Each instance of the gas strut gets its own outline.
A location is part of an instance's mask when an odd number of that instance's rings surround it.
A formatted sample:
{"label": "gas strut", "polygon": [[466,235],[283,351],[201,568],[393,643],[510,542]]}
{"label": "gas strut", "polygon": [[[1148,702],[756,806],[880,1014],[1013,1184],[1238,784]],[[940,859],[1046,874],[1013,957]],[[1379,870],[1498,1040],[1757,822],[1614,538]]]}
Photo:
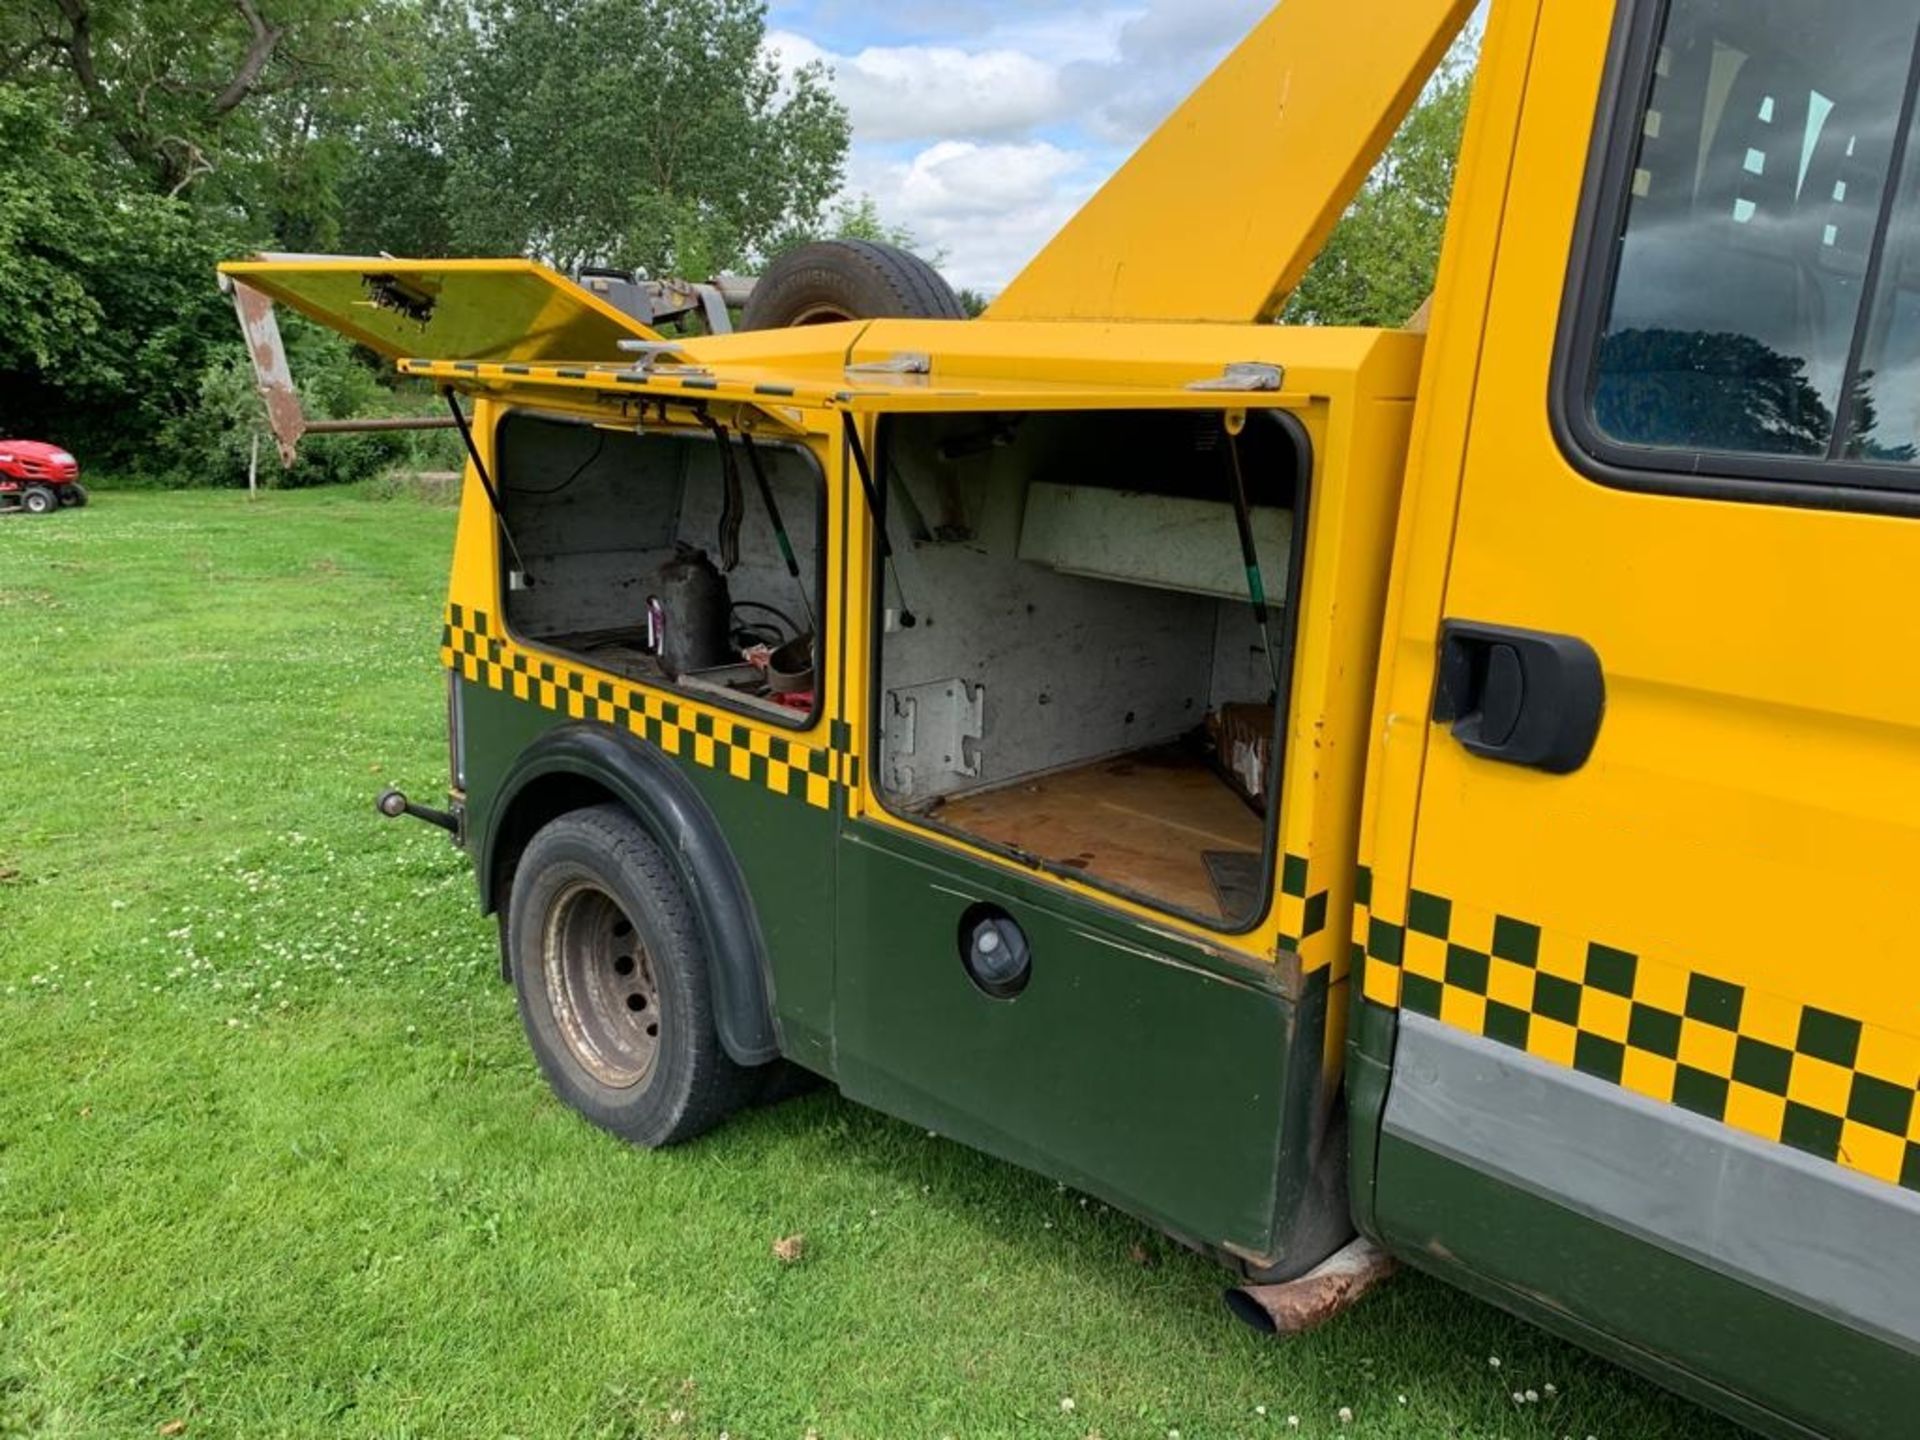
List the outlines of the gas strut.
{"label": "gas strut", "polygon": [[443,391],[454,423],[460,434],[469,457],[481,482],[520,575],[530,584],[532,579],[506,519],[504,508],[486,465],[482,459],[467,419],[462,411],[455,393],[450,387]]}
{"label": "gas strut", "polygon": [[758,448],[750,434],[742,428],[738,433],[779,547],[789,573],[796,585],[810,627],[817,629],[807,586],[776,500]]}
{"label": "gas strut", "polygon": [[723,508],[719,525],[718,544],[721,572],[731,574],[740,564],[739,539],[744,512],[738,463],[729,440],[727,428],[702,405],[697,411],[700,421],[711,433],[718,447],[723,479]]}
{"label": "gas strut", "polygon": [[1239,437],[1228,427],[1226,439],[1230,460],[1233,501],[1243,560],[1245,566],[1253,615],[1267,656],[1275,695],[1280,694],[1282,677],[1279,657],[1273,641],[1269,610],[1253,527],[1239,446]]}
{"label": "gas strut", "polygon": [[844,439],[852,454],[874,523],[876,540],[883,566],[892,576],[896,592],[901,600],[900,624],[903,629],[914,629],[918,620],[908,607],[887,530],[885,493],[876,482],[867,454],[858,433],[854,417],[850,412],[842,411]]}

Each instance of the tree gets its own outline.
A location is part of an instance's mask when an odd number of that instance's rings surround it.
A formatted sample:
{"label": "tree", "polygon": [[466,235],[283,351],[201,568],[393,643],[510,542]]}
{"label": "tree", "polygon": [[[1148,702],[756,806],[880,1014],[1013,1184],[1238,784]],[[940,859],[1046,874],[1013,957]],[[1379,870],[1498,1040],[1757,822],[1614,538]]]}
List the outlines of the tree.
{"label": "tree", "polygon": [[1284,323],[1393,327],[1405,323],[1433,291],[1472,85],[1472,75],[1463,57],[1457,54],[1435,79],[1402,126],[1322,252],[1284,308]]}
{"label": "tree", "polygon": [[86,139],[137,176],[143,188],[168,198],[192,198],[265,220],[285,240],[325,239],[333,218],[334,186],[354,126],[405,102],[414,88],[422,38],[418,0],[136,0],[108,5],[94,0],[17,0],[0,11],[0,84],[54,93]]}
{"label": "tree", "polygon": [[1849,458],[1892,464],[1912,464],[1917,452],[1911,443],[1888,443],[1875,437],[1879,424],[1873,370],[1858,375],[1844,422],[1834,414],[1809,378],[1805,359],[1781,353],[1750,335],[1692,330],[1631,329],[1609,333],[1601,344],[1594,406],[1596,419],[1606,435],[1629,444],[1760,454],[1825,456],[1838,424],[1845,423]]}
{"label": "tree", "polygon": [[564,269],[588,262],[699,276],[740,267],[782,234],[816,223],[840,182],[849,135],[847,118],[818,66],[784,78],[764,50],[764,6],[754,0],[481,0],[444,15],[443,69],[416,114],[386,130],[368,149],[388,166],[388,188],[437,197],[437,203],[378,210],[358,206],[349,237],[356,249],[536,255]]}
{"label": "tree", "polygon": [[917,239],[909,227],[888,223],[871,193],[863,193],[857,196],[843,195],[821,211],[811,223],[791,225],[765,246],[766,258],[808,243],[838,239],[862,240],[891,245],[912,251],[916,249]]}
{"label": "tree", "polygon": [[[245,442],[249,399],[237,326],[214,281],[218,260],[259,249],[531,254],[565,267],[587,260],[701,275],[746,264],[783,231],[815,222],[839,186],[849,133],[821,69],[783,77],[763,51],[765,15],[759,0],[306,0],[16,0],[0,6],[0,298],[10,322],[0,333],[0,424],[39,431],[80,451],[89,464],[158,476],[232,475]],[[316,416],[407,408],[348,347],[306,341],[301,360],[317,374],[305,399]],[[335,443],[305,478],[349,477],[381,462],[380,446]]]}
{"label": "tree", "polygon": [[[81,454],[90,468],[157,477],[203,478],[216,459],[195,437],[209,434],[208,405],[243,354],[231,308],[216,287],[217,262],[262,247],[326,249],[338,235],[339,180],[359,126],[410,103],[418,85],[421,0],[16,0],[0,8],[0,299],[10,320],[0,337],[0,423],[57,439]],[[348,378],[319,392],[321,405],[353,391]],[[340,362],[372,386],[372,370],[347,358]]]}
{"label": "tree", "polygon": [[53,98],[0,85],[0,281],[0,302],[10,322],[0,329],[0,420],[15,429],[42,428],[91,452],[134,459],[158,425],[190,403],[200,370],[214,347],[234,344],[232,318],[213,284],[213,265],[240,245],[236,232],[178,200],[143,189],[125,169],[72,140]]}

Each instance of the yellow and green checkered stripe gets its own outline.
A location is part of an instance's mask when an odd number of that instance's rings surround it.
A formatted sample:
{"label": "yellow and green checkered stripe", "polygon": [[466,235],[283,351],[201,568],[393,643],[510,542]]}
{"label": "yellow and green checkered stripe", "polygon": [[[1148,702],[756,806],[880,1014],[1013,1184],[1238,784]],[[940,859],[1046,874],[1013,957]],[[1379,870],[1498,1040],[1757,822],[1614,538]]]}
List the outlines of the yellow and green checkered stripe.
{"label": "yellow and green checkered stripe", "polygon": [[841,749],[814,747],[710,711],[697,709],[652,690],[631,686],[523,649],[505,637],[489,614],[457,605],[448,607],[441,648],[443,664],[469,681],[575,719],[594,720],[632,733],[667,753],[822,810],[830,807],[835,786],[853,784],[855,758]]}
{"label": "yellow and green checkered stripe", "polygon": [[1364,968],[1363,996],[1375,1004],[1413,1012],[1884,1181],[1920,1192],[1920,1038],[1605,943],[1555,934],[1529,922],[1414,889],[1408,894],[1403,923],[1374,913],[1371,874],[1360,871],[1352,959]]}
{"label": "yellow and green checkered stripe", "polygon": [[1310,881],[1310,863],[1308,857],[1288,852],[1282,857],[1278,905],[1280,934],[1277,938],[1278,948],[1299,953],[1306,942],[1326,930],[1329,916],[1329,893],[1324,889],[1313,891]]}

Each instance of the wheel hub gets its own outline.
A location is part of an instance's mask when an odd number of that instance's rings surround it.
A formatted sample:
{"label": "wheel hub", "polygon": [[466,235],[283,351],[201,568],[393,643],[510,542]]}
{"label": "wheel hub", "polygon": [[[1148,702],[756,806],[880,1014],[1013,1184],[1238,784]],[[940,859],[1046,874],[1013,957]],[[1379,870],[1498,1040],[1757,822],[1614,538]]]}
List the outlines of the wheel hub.
{"label": "wheel hub", "polygon": [[546,985],[558,1031],[577,1061],[602,1084],[614,1089],[630,1089],[646,1083],[656,1066],[664,1021],[653,961],[631,921],[613,897],[590,881],[575,881],[560,893],[550,910],[542,948]]}

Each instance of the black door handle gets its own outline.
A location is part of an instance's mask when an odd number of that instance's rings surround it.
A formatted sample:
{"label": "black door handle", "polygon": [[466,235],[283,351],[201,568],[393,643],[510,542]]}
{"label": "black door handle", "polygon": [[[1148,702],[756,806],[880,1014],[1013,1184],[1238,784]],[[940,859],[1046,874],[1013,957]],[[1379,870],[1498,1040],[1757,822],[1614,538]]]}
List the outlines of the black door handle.
{"label": "black door handle", "polygon": [[1585,765],[1597,740],[1605,711],[1605,681],[1599,657],[1590,645],[1576,637],[1451,620],[1443,623],[1439,675],[1433,711],[1435,722],[1450,725],[1453,736],[1473,755],[1557,774],[1570,774]]}

